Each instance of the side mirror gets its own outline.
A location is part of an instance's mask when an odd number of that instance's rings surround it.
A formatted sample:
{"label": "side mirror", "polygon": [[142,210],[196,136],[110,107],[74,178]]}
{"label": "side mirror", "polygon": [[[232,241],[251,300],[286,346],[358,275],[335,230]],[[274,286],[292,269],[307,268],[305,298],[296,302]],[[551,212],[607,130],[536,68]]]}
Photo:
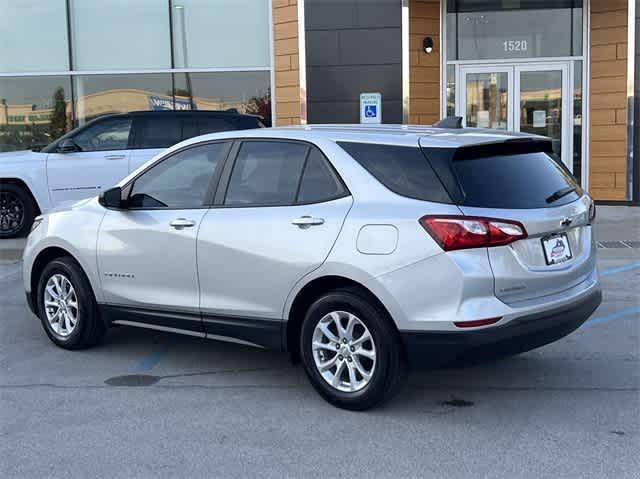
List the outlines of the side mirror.
{"label": "side mirror", "polygon": [[116,209],[127,209],[127,201],[122,199],[122,187],[113,187],[102,192],[99,197],[99,203],[103,206],[107,208]]}
{"label": "side mirror", "polygon": [[60,153],[66,153],[77,152],[81,151],[80,147],[71,139],[63,139],[57,146],[57,151]]}

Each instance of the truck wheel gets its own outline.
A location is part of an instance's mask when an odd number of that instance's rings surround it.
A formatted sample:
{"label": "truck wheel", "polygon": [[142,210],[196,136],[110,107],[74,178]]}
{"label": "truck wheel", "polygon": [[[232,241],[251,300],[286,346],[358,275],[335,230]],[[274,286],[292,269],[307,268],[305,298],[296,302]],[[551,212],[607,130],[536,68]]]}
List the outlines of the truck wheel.
{"label": "truck wheel", "polygon": [[36,206],[29,194],[24,188],[13,184],[0,184],[0,239],[26,236],[29,232],[35,216],[36,210]]}

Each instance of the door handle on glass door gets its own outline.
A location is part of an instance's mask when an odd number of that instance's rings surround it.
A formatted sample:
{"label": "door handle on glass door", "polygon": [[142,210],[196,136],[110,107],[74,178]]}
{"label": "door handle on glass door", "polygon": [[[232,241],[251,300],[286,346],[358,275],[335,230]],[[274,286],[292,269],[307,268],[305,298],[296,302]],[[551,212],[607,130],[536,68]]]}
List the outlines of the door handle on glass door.
{"label": "door handle on glass door", "polygon": [[291,221],[292,224],[303,228],[316,225],[320,225],[324,224],[324,218],[316,218],[309,216],[302,216]]}
{"label": "door handle on glass door", "polygon": [[189,228],[195,226],[196,222],[191,220],[188,220],[184,218],[177,218],[169,223],[170,226],[175,229],[180,230],[184,229],[185,228]]}

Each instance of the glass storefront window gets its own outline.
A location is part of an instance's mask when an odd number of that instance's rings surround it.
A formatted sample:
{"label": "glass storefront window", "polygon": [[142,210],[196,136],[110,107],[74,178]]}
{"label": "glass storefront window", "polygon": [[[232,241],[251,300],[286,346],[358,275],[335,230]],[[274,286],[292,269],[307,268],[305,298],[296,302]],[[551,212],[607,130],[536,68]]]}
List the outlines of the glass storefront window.
{"label": "glass storefront window", "polygon": [[506,130],[508,126],[508,73],[504,72],[494,73],[470,73],[466,75],[466,127],[472,127],[498,129]]}
{"label": "glass storefront window", "polygon": [[[93,0],[70,0],[70,14],[72,33],[73,66],[75,70],[104,70],[166,68],[171,68],[169,14],[167,0],[111,0],[107,2],[97,2]],[[64,12],[64,6],[58,10]]]}
{"label": "glass storefront window", "polygon": [[579,184],[581,183],[582,155],[582,100],[583,96],[582,87],[582,61],[574,61],[574,74],[573,99],[574,103],[573,120],[573,174],[576,178]]}
{"label": "glass storefront window", "polygon": [[71,128],[71,117],[70,82],[69,77],[51,76],[38,76],[34,77],[0,77],[0,152],[42,147],[66,133]]}
{"label": "glass storefront window", "polygon": [[269,35],[269,0],[172,0],[174,62],[176,68],[241,67],[266,67],[270,65]]}
{"label": "glass storefront window", "polygon": [[449,0],[447,4],[447,60],[510,59],[544,57],[578,56],[582,54],[582,0],[521,0],[517,1],[495,0]]}
{"label": "glass storefront window", "polygon": [[255,114],[263,117],[266,123],[271,123],[270,73],[266,71],[256,71],[254,72],[226,72],[175,74],[175,109],[219,110],[234,109],[241,113]]}
{"label": "glass storefront window", "polygon": [[0,29],[0,71],[7,73],[13,72],[64,71],[69,69],[67,39],[67,24],[65,0],[0,0],[0,14],[2,18]]}
{"label": "glass storefront window", "polygon": [[450,117],[455,116],[455,65],[447,65],[446,82],[446,117]]}
{"label": "glass storefront window", "polygon": [[101,115],[132,111],[173,109],[172,82],[171,73],[161,74],[102,75],[73,76],[76,101],[76,123],[81,125]]}

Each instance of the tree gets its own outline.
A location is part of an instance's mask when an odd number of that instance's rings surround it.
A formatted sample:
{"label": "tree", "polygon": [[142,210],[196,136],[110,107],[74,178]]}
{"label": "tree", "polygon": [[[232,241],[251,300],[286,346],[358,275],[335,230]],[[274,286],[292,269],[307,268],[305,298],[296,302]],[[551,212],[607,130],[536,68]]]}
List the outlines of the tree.
{"label": "tree", "polygon": [[64,91],[62,87],[58,87],[55,91],[53,97],[53,110],[49,126],[49,134],[52,141],[60,137],[66,133],[67,129],[67,125],[66,104]]}
{"label": "tree", "polygon": [[248,102],[246,111],[248,113],[260,116],[263,119],[266,126],[271,126],[271,93],[269,88],[264,95],[260,96],[255,96],[251,98]]}

